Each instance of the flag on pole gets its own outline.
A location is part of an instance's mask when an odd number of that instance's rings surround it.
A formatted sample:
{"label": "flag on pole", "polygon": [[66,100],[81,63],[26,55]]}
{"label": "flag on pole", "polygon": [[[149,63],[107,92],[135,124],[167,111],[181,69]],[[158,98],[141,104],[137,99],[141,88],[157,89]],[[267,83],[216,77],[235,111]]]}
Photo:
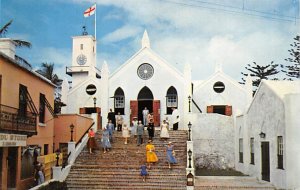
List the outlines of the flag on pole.
{"label": "flag on pole", "polygon": [[95,4],[89,8],[88,9],[84,11],[84,17],[88,17],[94,14],[95,14],[96,8],[96,4]]}

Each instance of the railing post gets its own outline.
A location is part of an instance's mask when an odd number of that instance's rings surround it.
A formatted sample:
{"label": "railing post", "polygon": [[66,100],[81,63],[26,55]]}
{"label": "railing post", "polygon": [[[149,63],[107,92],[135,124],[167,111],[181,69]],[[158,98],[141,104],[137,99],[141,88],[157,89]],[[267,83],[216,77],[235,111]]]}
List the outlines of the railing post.
{"label": "railing post", "polygon": [[69,164],[72,159],[73,161],[73,157],[75,156],[76,145],[76,142],[68,142],[68,154],[71,153],[70,157],[68,158],[68,162]]}

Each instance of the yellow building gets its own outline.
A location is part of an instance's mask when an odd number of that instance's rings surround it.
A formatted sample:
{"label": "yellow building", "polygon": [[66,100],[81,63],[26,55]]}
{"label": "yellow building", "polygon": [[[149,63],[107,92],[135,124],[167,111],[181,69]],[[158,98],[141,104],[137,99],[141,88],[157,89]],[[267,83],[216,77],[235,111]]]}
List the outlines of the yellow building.
{"label": "yellow building", "polygon": [[50,154],[54,152],[54,114],[53,110],[55,85],[50,81],[44,77],[20,64],[15,59],[15,44],[9,39],[2,38],[0,41],[0,161],[0,189],[5,190],[9,188],[22,189],[27,189],[33,185],[33,173],[34,171],[33,164],[37,156]]}

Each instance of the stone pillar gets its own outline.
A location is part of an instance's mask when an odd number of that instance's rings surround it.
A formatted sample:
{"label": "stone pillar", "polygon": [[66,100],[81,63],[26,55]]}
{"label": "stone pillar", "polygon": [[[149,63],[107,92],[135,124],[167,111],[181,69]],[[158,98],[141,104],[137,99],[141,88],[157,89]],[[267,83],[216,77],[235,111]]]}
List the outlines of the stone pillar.
{"label": "stone pillar", "polygon": [[70,163],[71,159],[72,161],[75,156],[76,144],[76,142],[68,142],[68,155],[71,151],[71,154],[69,158],[68,159],[69,164]]}
{"label": "stone pillar", "polygon": [[101,92],[100,96],[101,106],[102,126],[105,126],[107,122],[107,116],[109,109],[109,79],[108,81],[109,75],[109,71],[108,66],[106,62],[107,61],[105,61],[102,66],[101,73]]}
{"label": "stone pillar", "polygon": [[54,166],[52,167],[53,173],[53,179],[58,180],[59,181],[62,174],[62,167],[60,166]]}

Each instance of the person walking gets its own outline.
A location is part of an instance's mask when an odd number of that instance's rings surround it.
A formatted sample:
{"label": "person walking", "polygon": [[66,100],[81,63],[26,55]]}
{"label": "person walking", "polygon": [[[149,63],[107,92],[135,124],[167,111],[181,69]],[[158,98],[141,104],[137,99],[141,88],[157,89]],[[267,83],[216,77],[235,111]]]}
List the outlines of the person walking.
{"label": "person walking", "polygon": [[111,143],[113,143],[113,134],[114,126],[112,122],[112,120],[109,120],[106,126],[106,127],[109,132],[109,138]]}
{"label": "person walking", "polygon": [[131,129],[131,137],[132,135],[135,139],[136,138],[137,132],[137,128],[138,124],[137,117],[133,117],[133,119]]}
{"label": "person walking", "polygon": [[179,113],[179,111],[174,107],[172,108],[173,112],[172,110],[172,116],[173,130],[178,130],[178,124],[180,120]]}
{"label": "person walking", "polygon": [[153,144],[152,145],[152,140],[149,140],[147,145],[146,146],[146,156],[148,165],[148,169],[151,169],[151,165],[152,163],[156,163],[158,160],[158,159],[155,152],[155,148]]}
{"label": "person walking", "polygon": [[119,111],[117,116],[116,116],[117,130],[118,131],[122,131],[123,119],[122,114],[121,116]]}
{"label": "person walking", "polygon": [[144,183],[146,181],[146,177],[148,174],[146,164],[142,164],[140,168],[141,169],[140,174],[142,176]]}
{"label": "person walking", "polygon": [[112,110],[111,108],[110,111],[108,114],[107,119],[112,121],[112,124],[114,125],[114,129],[115,131],[116,123],[116,118],[115,114]]}
{"label": "person walking", "polygon": [[137,130],[137,146],[141,146],[139,145],[143,143],[144,128],[144,124],[143,126],[141,119],[138,123]]}
{"label": "person walking", "polygon": [[148,124],[147,115],[148,117],[149,111],[146,106],[142,112],[143,118],[143,122],[144,126],[147,126]]}
{"label": "person walking", "polygon": [[108,152],[111,147],[111,144],[109,138],[109,132],[107,128],[105,126],[103,129],[102,138],[101,140],[104,153],[106,153],[107,150]]}
{"label": "person walking", "polygon": [[160,138],[163,140],[165,140],[169,138],[168,125],[166,122],[166,120],[163,120],[163,121],[160,128],[161,129]]}
{"label": "person walking", "polygon": [[88,138],[87,146],[89,150],[89,153],[92,154],[94,149],[96,149],[98,147],[95,139],[95,132],[94,132],[92,127],[89,131],[88,135],[89,139]]}
{"label": "person walking", "polygon": [[45,179],[44,174],[42,170],[42,165],[40,168],[39,166],[38,177],[37,184],[39,185],[45,182]]}
{"label": "person walking", "polygon": [[124,144],[127,144],[128,142],[128,138],[130,137],[129,130],[129,126],[128,128],[127,124],[123,124],[122,131],[122,136],[123,136],[125,141]]}
{"label": "person walking", "polygon": [[153,120],[152,118],[148,124],[147,131],[148,129],[149,140],[153,140],[155,129],[153,121]]}
{"label": "person walking", "polygon": [[175,157],[175,153],[174,146],[172,142],[169,142],[166,149],[167,159],[168,165],[169,163],[169,167],[171,170],[171,164],[176,164],[177,162],[176,158]]}

